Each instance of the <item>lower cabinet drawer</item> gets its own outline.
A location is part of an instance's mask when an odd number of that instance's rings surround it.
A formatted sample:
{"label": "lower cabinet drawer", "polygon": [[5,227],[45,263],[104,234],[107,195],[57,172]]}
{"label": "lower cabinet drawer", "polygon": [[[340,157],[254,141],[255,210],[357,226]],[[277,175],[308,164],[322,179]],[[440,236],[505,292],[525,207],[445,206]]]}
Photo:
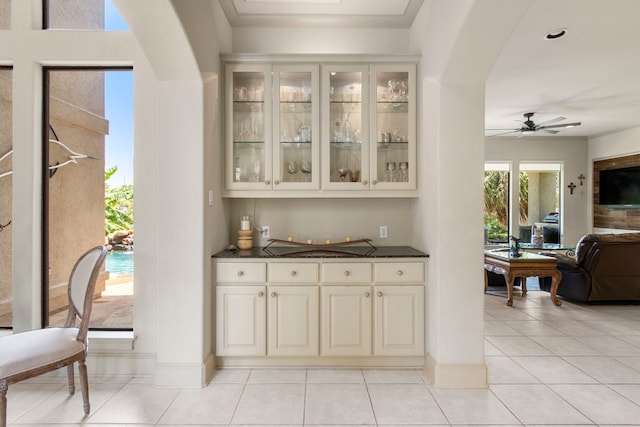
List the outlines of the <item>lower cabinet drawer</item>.
{"label": "lower cabinet drawer", "polygon": [[318,280],[318,263],[270,263],[268,266],[268,274],[269,282],[283,283],[302,284],[302,283],[317,284]]}
{"label": "lower cabinet drawer", "polygon": [[408,263],[374,263],[374,282],[379,283],[397,283],[401,284],[406,283],[420,283],[424,282],[424,264],[419,262],[412,262]]}
{"label": "lower cabinet drawer", "polygon": [[322,265],[322,274],[321,281],[327,283],[337,283],[341,284],[348,283],[367,283],[371,282],[371,263],[331,263]]}
{"label": "lower cabinet drawer", "polygon": [[218,283],[231,283],[235,282],[242,283],[262,283],[266,282],[266,263],[220,263],[216,264],[216,279]]}

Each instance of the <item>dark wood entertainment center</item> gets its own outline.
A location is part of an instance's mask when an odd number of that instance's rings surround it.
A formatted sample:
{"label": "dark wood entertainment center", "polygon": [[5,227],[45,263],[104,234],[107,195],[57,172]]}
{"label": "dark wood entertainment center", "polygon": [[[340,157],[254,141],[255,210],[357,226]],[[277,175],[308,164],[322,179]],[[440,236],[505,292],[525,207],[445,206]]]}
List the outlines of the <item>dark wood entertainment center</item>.
{"label": "dark wood entertainment center", "polygon": [[640,230],[640,209],[626,208],[610,208],[606,206],[602,206],[598,204],[599,196],[599,171],[603,170],[636,166],[640,166],[640,154],[597,161],[594,161],[593,168],[593,226],[596,228],[605,228],[631,230]]}

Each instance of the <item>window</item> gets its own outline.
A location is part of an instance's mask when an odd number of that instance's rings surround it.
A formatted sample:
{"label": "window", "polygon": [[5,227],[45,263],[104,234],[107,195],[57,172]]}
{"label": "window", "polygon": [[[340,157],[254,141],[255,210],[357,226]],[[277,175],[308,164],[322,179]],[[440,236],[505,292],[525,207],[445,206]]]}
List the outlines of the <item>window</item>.
{"label": "window", "polygon": [[43,28],[48,29],[108,30],[128,30],[128,27],[111,0],[43,0]]}
{"label": "window", "polygon": [[559,197],[561,165],[550,163],[523,163],[519,164],[520,174],[519,217],[519,236],[522,242],[527,243],[531,241],[531,236],[535,229],[539,227],[545,243],[560,243],[560,224],[559,213],[560,201]]}
{"label": "window", "polygon": [[507,242],[509,233],[509,186],[510,168],[508,164],[492,164],[486,163],[485,168],[484,193],[484,213],[485,235],[485,243],[494,243]]}
{"label": "window", "polygon": [[0,191],[0,327],[11,327],[13,323],[13,281],[12,220],[12,138],[12,71],[10,67],[0,67]]}
{"label": "window", "polygon": [[133,169],[132,139],[133,115],[132,69],[108,68],[44,68],[45,137],[43,154],[48,172],[43,174],[44,204],[44,271],[49,272],[43,279],[43,316],[45,325],[60,326],[65,322],[68,303],[66,290],[69,274],[78,256],[91,247],[103,244],[107,238],[117,254],[111,253],[96,286],[95,297],[90,325],[91,329],[132,329],[133,291]]}

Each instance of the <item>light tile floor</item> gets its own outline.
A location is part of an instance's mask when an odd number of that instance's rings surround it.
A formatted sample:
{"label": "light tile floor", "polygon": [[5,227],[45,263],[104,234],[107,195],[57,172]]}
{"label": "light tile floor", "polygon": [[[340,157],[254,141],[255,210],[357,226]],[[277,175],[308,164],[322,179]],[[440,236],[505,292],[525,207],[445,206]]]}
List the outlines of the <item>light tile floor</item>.
{"label": "light tile floor", "polygon": [[145,378],[91,378],[92,415],[83,419],[80,392],[69,398],[63,376],[47,376],[10,386],[8,396],[8,419],[11,426],[133,426],[150,425],[173,426],[222,426],[238,427],[250,425],[289,427],[308,425],[321,426],[450,426],[455,425],[510,426],[561,425],[640,426],[640,306],[582,305],[565,301],[561,307],[552,306],[547,292],[530,291],[525,298],[516,293],[513,307],[507,307],[503,296],[485,295],[485,351],[489,374],[490,388],[475,390],[442,389],[425,384],[417,370],[332,369],[220,369],[208,386],[202,389],[176,389],[156,388]]}

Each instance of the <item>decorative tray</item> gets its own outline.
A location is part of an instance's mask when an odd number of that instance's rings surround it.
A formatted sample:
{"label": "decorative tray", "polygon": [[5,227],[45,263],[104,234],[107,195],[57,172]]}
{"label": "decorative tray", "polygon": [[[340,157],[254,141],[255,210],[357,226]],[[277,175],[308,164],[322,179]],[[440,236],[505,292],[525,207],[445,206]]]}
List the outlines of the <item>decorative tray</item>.
{"label": "decorative tray", "polygon": [[376,251],[377,248],[371,243],[372,239],[364,238],[363,239],[349,240],[347,241],[318,244],[278,239],[269,239],[269,243],[263,249],[266,253],[273,254],[269,249],[273,244],[278,244],[300,248],[301,249],[290,253],[292,254],[312,252],[330,252],[350,254],[347,248],[349,246],[365,243],[371,248],[362,255],[368,255]]}

